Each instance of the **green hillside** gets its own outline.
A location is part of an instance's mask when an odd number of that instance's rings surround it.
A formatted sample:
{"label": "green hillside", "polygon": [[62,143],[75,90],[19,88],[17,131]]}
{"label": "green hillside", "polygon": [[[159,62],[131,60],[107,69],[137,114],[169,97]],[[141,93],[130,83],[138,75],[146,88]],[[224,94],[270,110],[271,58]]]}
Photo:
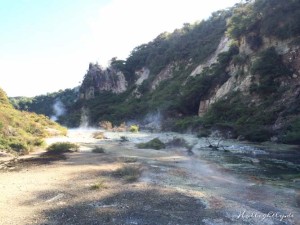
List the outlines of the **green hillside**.
{"label": "green hillside", "polygon": [[[66,114],[61,116],[59,122],[71,127],[79,126],[82,109],[88,112],[90,125],[97,125],[100,121],[108,120],[117,125],[125,121],[134,121],[143,125],[149,116],[160,118],[159,125],[163,130],[171,130],[183,132],[189,130],[207,135],[212,131],[218,130],[226,137],[245,139],[253,141],[262,141],[271,140],[287,143],[299,144],[300,136],[300,101],[299,97],[300,89],[300,2],[296,0],[258,0],[254,1],[244,1],[231,8],[215,12],[206,20],[191,24],[187,24],[171,33],[163,33],[159,35],[152,41],[134,48],[127,60],[112,59],[109,67],[105,69],[96,64],[91,63],[79,90],[79,96],[76,102],[68,105]],[[33,102],[24,105],[34,111]],[[38,104],[42,103],[36,98]]]}
{"label": "green hillside", "polygon": [[13,153],[20,154],[26,154],[34,149],[43,145],[43,138],[50,136],[50,135],[61,134],[61,135],[66,134],[66,129],[60,126],[56,123],[51,121],[50,119],[43,115],[38,115],[34,113],[22,111],[17,110],[10,104],[5,92],[0,88],[0,150]]}

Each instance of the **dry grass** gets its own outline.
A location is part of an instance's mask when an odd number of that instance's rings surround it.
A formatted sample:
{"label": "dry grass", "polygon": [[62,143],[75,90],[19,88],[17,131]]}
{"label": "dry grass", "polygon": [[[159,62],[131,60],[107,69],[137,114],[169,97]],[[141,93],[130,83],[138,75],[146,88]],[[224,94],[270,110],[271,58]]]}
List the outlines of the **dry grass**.
{"label": "dry grass", "polygon": [[140,167],[136,165],[124,165],[124,166],[120,168],[115,171],[114,171],[113,175],[116,177],[121,178],[128,182],[134,182],[138,180],[142,173],[142,171]]}
{"label": "dry grass", "polygon": [[93,138],[98,139],[107,139],[104,134],[104,132],[94,132],[93,134]]}
{"label": "dry grass", "polygon": [[99,181],[91,185],[90,188],[92,190],[97,190],[106,189],[107,187],[106,183],[105,185],[105,180],[99,180]]}

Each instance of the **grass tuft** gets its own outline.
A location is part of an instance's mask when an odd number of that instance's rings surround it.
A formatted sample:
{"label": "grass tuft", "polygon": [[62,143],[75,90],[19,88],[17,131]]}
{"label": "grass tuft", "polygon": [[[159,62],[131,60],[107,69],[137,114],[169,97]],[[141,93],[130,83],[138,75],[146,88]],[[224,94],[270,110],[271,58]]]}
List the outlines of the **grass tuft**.
{"label": "grass tuft", "polygon": [[122,178],[126,181],[129,182],[134,182],[138,180],[138,179],[141,175],[142,171],[140,167],[138,166],[130,165],[126,165],[116,170],[113,174],[115,177]]}
{"label": "grass tuft", "polygon": [[79,149],[79,145],[75,144],[76,143],[66,142],[56,142],[47,147],[47,153],[52,154],[61,154],[67,152],[77,152]]}
{"label": "grass tuft", "polygon": [[107,187],[104,180],[100,180],[96,183],[91,185],[90,188],[91,190],[95,190],[106,189]]}

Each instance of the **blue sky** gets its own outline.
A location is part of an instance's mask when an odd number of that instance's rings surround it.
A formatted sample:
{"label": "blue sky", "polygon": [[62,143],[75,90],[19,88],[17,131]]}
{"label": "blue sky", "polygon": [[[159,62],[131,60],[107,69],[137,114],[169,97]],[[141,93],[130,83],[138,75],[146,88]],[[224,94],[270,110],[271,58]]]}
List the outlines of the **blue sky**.
{"label": "blue sky", "polygon": [[133,48],[143,43],[150,41],[165,30],[171,32],[176,28],[180,28],[185,21],[191,23],[208,17],[214,11],[234,5],[238,0],[213,0],[207,1],[191,0],[69,0],[0,0],[0,87],[4,89],[9,96],[34,96],[77,86],[81,82],[90,62],[98,62],[105,66],[110,59],[115,56],[121,59],[125,59]]}

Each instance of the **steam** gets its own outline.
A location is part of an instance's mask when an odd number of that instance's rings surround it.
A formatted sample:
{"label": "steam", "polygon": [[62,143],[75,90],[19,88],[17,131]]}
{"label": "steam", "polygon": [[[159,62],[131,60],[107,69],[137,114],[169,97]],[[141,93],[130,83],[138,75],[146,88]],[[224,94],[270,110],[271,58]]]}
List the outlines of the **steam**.
{"label": "steam", "polygon": [[89,113],[88,108],[87,110],[84,106],[81,110],[81,115],[80,124],[80,128],[88,128],[89,124]]}
{"label": "steam", "polygon": [[60,99],[56,99],[55,102],[52,107],[53,108],[54,116],[53,114],[50,118],[52,119],[50,120],[57,121],[59,117],[65,114],[66,110],[64,105],[61,101]]}
{"label": "steam", "polygon": [[162,114],[158,111],[156,112],[148,113],[144,119],[143,123],[144,123],[146,128],[153,130],[161,130],[162,116]]}

